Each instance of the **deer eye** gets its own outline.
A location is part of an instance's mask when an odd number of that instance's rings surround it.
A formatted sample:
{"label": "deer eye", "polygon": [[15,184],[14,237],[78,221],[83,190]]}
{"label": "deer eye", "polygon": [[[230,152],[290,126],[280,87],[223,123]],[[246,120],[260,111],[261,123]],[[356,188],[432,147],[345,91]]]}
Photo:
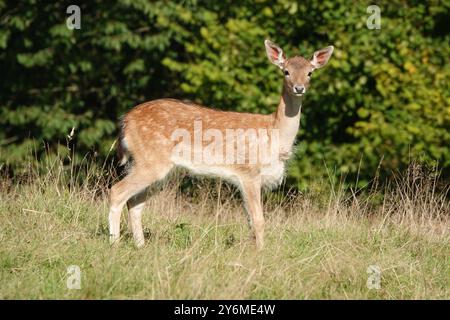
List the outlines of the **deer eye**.
{"label": "deer eye", "polygon": [[284,75],[287,77],[289,77],[290,76],[289,71],[285,69],[284,71]]}
{"label": "deer eye", "polygon": [[308,72],[307,76],[310,77],[311,77],[312,73],[311,71],[309,72]]}

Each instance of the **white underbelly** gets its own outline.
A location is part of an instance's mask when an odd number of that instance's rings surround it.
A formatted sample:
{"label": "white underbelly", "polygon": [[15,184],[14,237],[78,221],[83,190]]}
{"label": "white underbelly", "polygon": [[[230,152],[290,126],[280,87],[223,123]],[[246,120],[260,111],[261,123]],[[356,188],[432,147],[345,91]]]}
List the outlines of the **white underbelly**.
{"label": "white underbelly", "polygon": [[211,165],[199,163],[199,164],[188,161],[184,161],[179,159],[174,159],[175,165],[187,169],[194,174],[201,175],[219,177],[223,179],[231,182],[239,186],[239,178],[237,174],[230,168],[215,165]]}
{"label": "white underbelly", "polygon": [[[197,163],[180,158],[174,157],[172,160],[176,166],[184,168],[195,174],[200,175],[219,177],[239,186],[241,182],[238,173],[234,171],[232,166],[227,166],[213,165],[202,163]],[[285,163],[282,161],[277,161],[261,167],[260,171],[261,177],[261,182],[263,187],[273,188],[279,185],[283,181],[285,170]]]}

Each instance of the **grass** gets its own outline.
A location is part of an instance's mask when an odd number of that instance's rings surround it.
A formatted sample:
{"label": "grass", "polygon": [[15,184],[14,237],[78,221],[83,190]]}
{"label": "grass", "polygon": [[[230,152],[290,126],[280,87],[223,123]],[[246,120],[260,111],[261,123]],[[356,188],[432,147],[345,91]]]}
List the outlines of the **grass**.
{"label": "grass", "polygon": [[[269,193],[265,196],[266,224],[265,249],[261,252],[255,251],[238,194],[227,186],[196,180],[201,185],[194,187],[194,197],[179,191],[180,178],[175,178],[164,183],[164,188],[150,199],[144,213],[146,244],[142,249],[135,248],[127,228],[126,211],[122,217],[122,242],[114,249],[108,245],[107,214],[107,188],[98,180],[98,173],[90,173],[83,179],[72,171],[56,164],[45,173],[31,175],[25,182],[13,184],[10,179],[3,179],[0,188],[0,299],[382,299],[450,299],[450,285],[449,204],[446,195],[435,191],[435,179],[411,171],[387,188],[378,204],[375,198],[379,193],[359,194],[347,193],[340,189],[326,195],[304,194],[276,199]],[[69,290],[66,286],[69,265],[78,265],[81,270],[81,290]],[[366,270],[373,264],[381,269],[380,289],[369,289],[366,284],[370,275]]]}

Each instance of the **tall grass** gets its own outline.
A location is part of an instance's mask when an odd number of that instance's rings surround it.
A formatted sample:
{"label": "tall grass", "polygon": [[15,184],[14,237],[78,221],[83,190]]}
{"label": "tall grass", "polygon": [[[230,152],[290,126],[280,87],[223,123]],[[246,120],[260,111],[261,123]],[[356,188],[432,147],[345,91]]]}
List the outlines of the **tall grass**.
{"label": "tall grass", "polygon": [[[161,298],[248,299],[351,299],[446,299],[450,298],[449,202],[446,198],[448,185],[438,187],[438,174],[423,171],[418,165],[412,165],[409,170],[382,187],[374,182],[369,190],[348,190],[343,187],[330,188],[328,194],[306,193],[265,193],[266,247],[262,252],[256,252],[247,224],[239,194],[230,185],[197,178],[186,193],[186,173],[180,172],[154,188],[145,210],[143,223],[145,228],[146,244],[141,250],[135,248],[127,226],[126,211],[122,217],[122,242],[114,249],[108,245],[107,212],[108,185],[117,177],[111,175],[107,164],[98,168],[86,161],[84,166],[76,168],[54,157],[42,172],[31,166],[22,180],[1,179],[0,187],[0,298],[62,299]],[[69,290],[66,285],[68,265],[78,265],[82,271],[81,290]],[[368,266],[378,266],[381,271],[380,289],[368,289]]]}

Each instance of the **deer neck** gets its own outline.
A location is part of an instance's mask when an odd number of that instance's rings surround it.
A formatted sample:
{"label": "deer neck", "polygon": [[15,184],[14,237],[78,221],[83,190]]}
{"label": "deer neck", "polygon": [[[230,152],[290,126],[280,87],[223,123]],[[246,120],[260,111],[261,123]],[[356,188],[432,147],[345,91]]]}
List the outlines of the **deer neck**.
{"label": "deer neck", "polygon": [[277,110],[275,114],[275,122],[274,127],[279,130],[281,152],[290,154],[293,145],[299,128],[300,122],[301,111],[302,101],[302,97],[292,96],[294,95],[289,94],[284,87],[279,104]]}

